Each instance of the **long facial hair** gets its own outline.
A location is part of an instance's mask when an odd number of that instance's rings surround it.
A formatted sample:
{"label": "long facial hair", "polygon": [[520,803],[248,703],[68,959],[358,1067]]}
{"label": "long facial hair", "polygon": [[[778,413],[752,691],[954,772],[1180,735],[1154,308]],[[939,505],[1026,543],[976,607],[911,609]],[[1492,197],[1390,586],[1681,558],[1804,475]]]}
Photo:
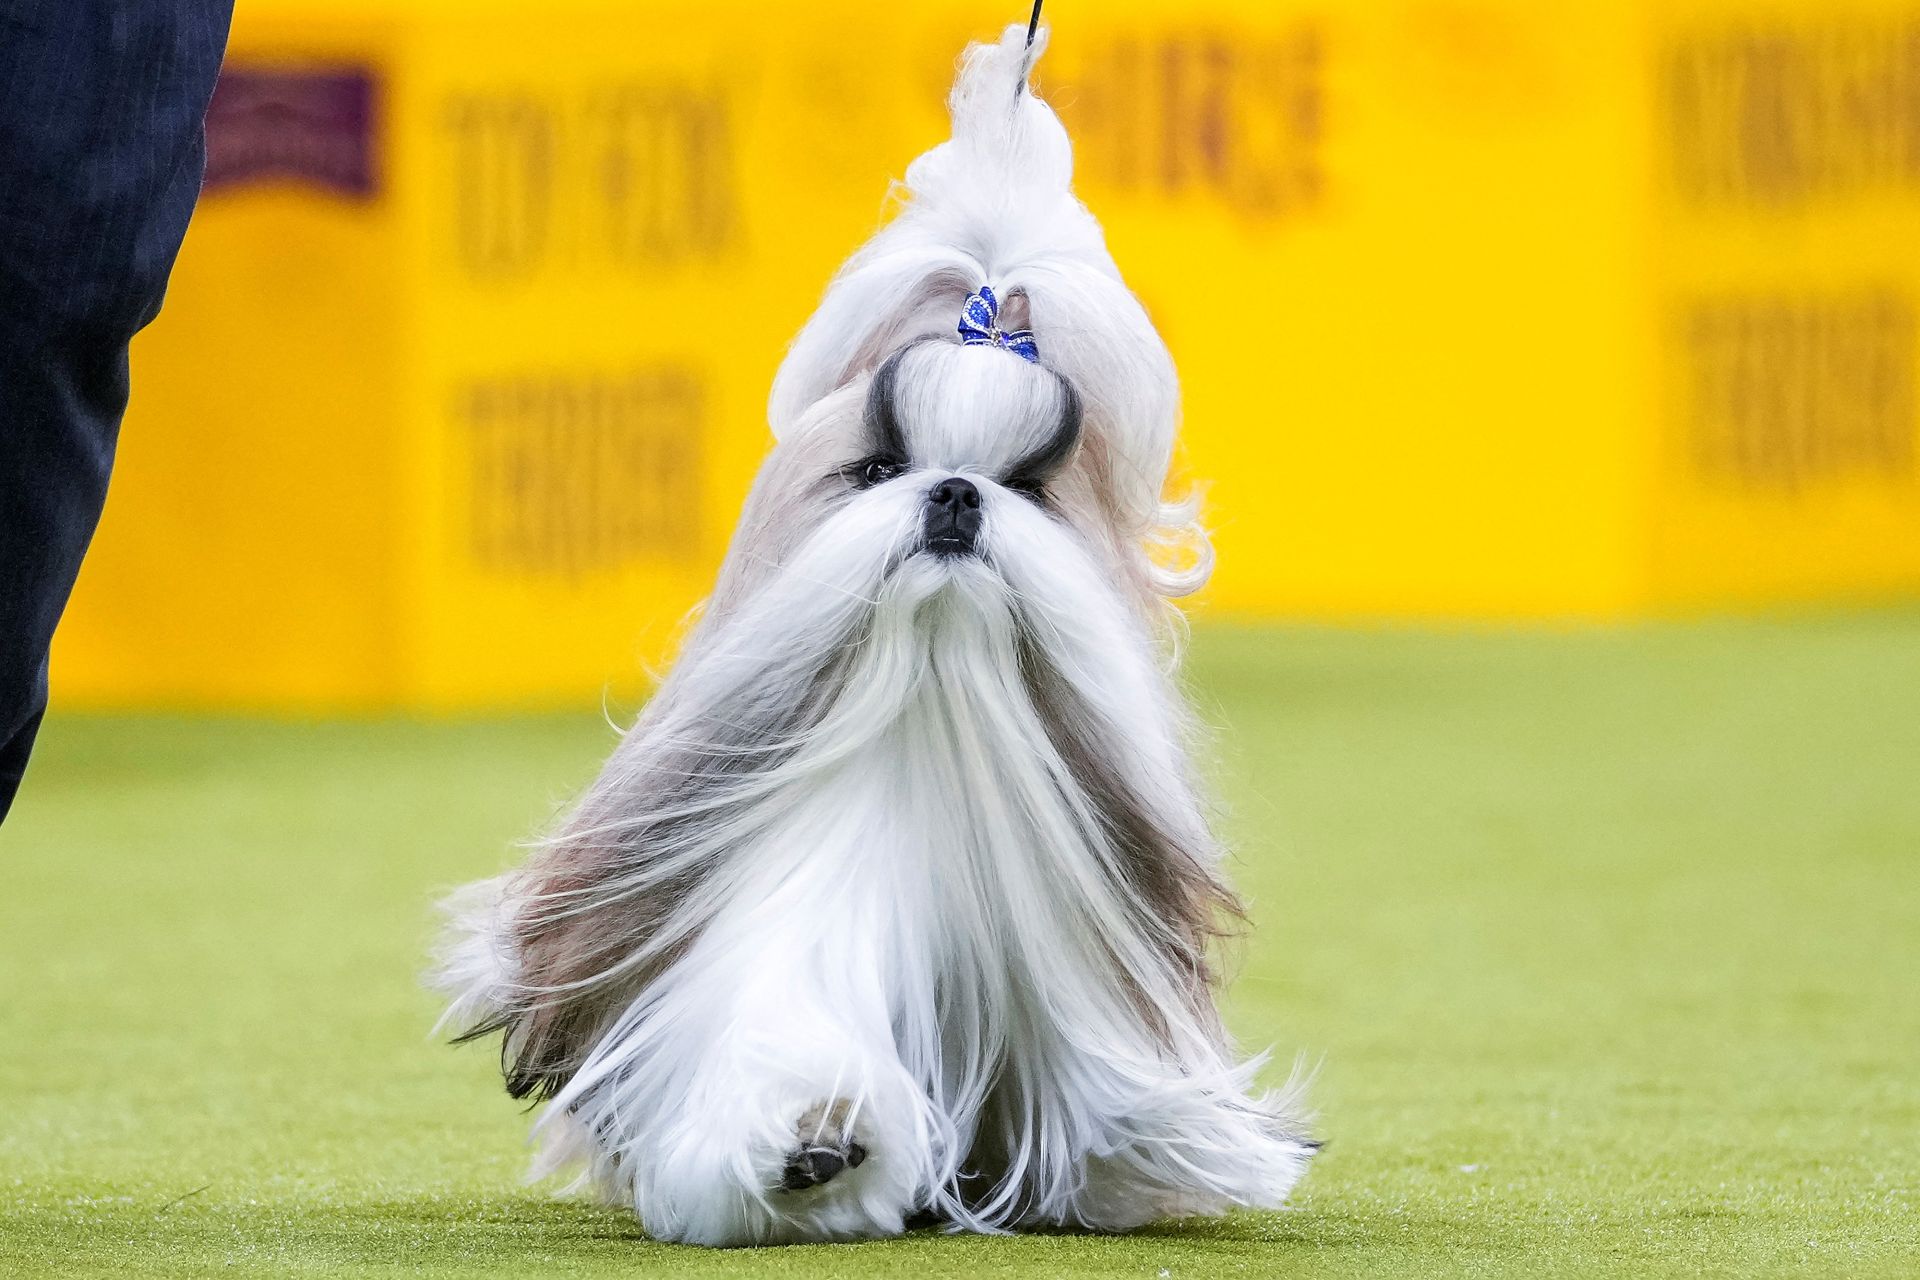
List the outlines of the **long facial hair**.
{"label": "long facial hair", "polygon": [[[651,1231],[674,1239],[791,1238],[842,1232],[809,1220],[713,1132],[755,1133],[782,1110],[725,1091],[762,1058],[780,1075],[818,1055],[853,1112],[876,1125],[884,1166],[842,1215],[884,1226],[915,1206],[980,1231],[1044,1221],[1121,1227],[1156,1213],[1279,1201],[1307,1153],[1288,1098],[1248,1094],[1256,1062],[1235,1062],[1212,1007],[1212,940],[1238,915],[1188,762],[1191,724],[1171,675],[1166,599],[1205,580],[1204,545],[1170,568],[1161,544],[1194,540],[1191,509],[1160,502],[1177,398],[1166,352],[1111,264],[1092,219],[1067,193],[1070,157],[1058,120],[1022,86],[1032,53],[1014,35],[971,51],[953,102],[956,136],[908,171],[915,201],[842,271],[784,365],[771,404],[778,441],[754,485],[714,594],[677,663],[590,788],[521,868],[458,894],[440,976],[464,1039],[499,1034],[509,1092],[551,1102],[541,1120],[550,1164],[580,1158],[601,1190],[634,1202]],[[1043,364],[951,338],[961,300],[991,279],[1045,345]],[[930,531],[929,491],[955,480],[972,493],[964,548]],[[725,1161],[747,1204],[717,1207],[688,1191],[702,1162]],[[1088,1187],[1088,1153],[1102,1155],[1099,1186]]]}

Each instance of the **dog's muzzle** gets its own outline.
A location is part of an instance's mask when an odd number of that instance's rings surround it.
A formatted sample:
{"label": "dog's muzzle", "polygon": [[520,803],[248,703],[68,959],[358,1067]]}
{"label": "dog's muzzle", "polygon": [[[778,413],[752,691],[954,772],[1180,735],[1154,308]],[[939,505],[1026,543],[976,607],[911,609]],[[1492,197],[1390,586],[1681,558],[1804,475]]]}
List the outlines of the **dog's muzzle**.
{"label": "dog's muzzle", "polygon": [[950,477],[934,485],[928,494],[924,520],[924,545],[930,552],[943,555],[969,554],[974,551],[982,521],[980,492],[973,483],[960,477]]}

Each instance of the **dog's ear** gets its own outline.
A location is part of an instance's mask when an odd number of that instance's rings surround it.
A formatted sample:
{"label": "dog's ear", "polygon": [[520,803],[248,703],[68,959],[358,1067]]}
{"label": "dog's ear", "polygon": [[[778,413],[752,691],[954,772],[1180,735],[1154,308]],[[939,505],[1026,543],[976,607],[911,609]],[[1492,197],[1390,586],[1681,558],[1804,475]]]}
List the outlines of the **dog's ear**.
{"label": "dog's ear", "polygon": [[[807,476],[827,472],[835,428],[825,427],[805,442],[780,446],[750,497],[722,584],[725,589],[698,622],[672,672],[586,792],[519,870],[485,884],[449,904],[453,918],[436,982],[453,1000],[447,1019],[465,1040],[502,1034],[502,1064],[509,1091],[519,1097],[548,1098],[565,1087],[630,1003],[697,938],[715,904],[698,893],[737,844],[739,824],[769,776],[790,760],[831,703],[864,608],[865,579],[882,555],[864,556],[852,586],[833,591],[824,566],[808,564],[785,577],[768,569],[803,532]],[[753,572],[780,585],[771,592],[751,591],[739,576]],[[844,396],[857,420],[857,395]]]}
{"label": "dog's ear", "polygon": [[510,1095],[538,1100],[550,1097],[566,1085],[619,1012],[677,956],[678,948],[662,938],[691,880],[664,876],[636,891],[624,887],[636,863],[648,858],[643,839],[631,843],[597,838],[576,820],[513,877],[501,942],[513,959],[515,981],[491,1016],[465,1029],[461,1041],[502,1033],[502,1072]]}
{"label": "dog's ear", "polygon": [[498,880],[491,909],[464,917],[470,936],[451,950],[486,951],[502,959],[485,999],[455,999],[460,1042],[502,1034],[502,1067],[508,1091],[516,1097],[547,1099],[565,1087],[622,1012],[697,936],[706,919],[693,891],[712,876],[728,845],[714,834],[725,829],[752,774],[783,761],[784,751],[765,747],[789,737],[779,720],[762,723],[723,706],[712,716],[691,715],[672,688],[663,691],[618,746],[589,790],[520,870]]}
{"label": "dog's ear", "polygon": [[[1126,727],[1107,722],[1050,654],[1027,637],[1022,642],[1021,670],[1028,692],[1067,771],[1097,817],[1102,834],[1114,857],[1126,907],[1134,914],[1134,929],[1160,951],[1168,973],[1176,976],[1189,1013],[1212,1032],[1221,1033],[1211,989],[1216,977],[1209,956],[1217,941],[1232,935],[1246,922],[1244,907],[1219,873],[1220,851],[1203,818],[1186,805],[1193,793],[1184,785],[1144,788],[1126,776],[1129,768],[1142,771],[1152,768],[1126,759],[1129,742]],[[1123,977],[1137,1013],[1157,1035],[1166,1035],[1165,1016],[1151,997]]]}

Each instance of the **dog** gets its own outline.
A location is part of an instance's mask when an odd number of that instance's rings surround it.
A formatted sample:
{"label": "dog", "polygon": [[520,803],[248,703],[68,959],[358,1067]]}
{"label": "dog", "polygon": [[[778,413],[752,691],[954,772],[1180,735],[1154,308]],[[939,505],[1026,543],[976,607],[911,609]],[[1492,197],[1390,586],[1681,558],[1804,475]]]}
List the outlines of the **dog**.
{"label": "dog", "polygon": [[1311,1156],[1295,1088],[1259,1093],[1214,1012],[1212,942],[1239,915],[1188,754],[1192,722],[1170,672],[1179,619],[1169,600],[1204,583],[1212,560],[1191,505],[1162,503],[1179,404],[1173,361],[1071,187],[1071,147],[1060,121],[1028,84],[1047,31],[1016,26],[965,53],[951,98],[952,136],[910,165],[904,208],[840,270],[778,371],[768,409],[776,442],[753,486],[714,591],[665,680],[590,787],[520,868],[456,894],[437,976],[461,1040],[500,1035],[508,1092],[546,1103],[540,1171],[581,1163],[584,1178],[660,1240],[721,1245],[878,1238],[926,1221],[983,1233],[1050,1226],[1121,1232],[1157,1219],[1281,1205]]}

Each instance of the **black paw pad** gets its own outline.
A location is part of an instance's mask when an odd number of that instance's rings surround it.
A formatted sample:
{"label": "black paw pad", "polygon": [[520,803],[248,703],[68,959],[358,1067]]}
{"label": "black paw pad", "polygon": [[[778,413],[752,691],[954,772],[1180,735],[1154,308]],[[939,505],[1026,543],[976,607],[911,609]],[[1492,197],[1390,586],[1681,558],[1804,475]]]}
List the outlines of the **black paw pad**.
{"label": "black paw pad", "polygon": [[847,1167],[857,1167],[866,1159],[867,1151],[858,1143],[849,1143],[843,1148],[813,1145],[801,1148],[790,1155],[784,1168],[782,1186],[789,1191],[799,1191],[828,1182]]}

